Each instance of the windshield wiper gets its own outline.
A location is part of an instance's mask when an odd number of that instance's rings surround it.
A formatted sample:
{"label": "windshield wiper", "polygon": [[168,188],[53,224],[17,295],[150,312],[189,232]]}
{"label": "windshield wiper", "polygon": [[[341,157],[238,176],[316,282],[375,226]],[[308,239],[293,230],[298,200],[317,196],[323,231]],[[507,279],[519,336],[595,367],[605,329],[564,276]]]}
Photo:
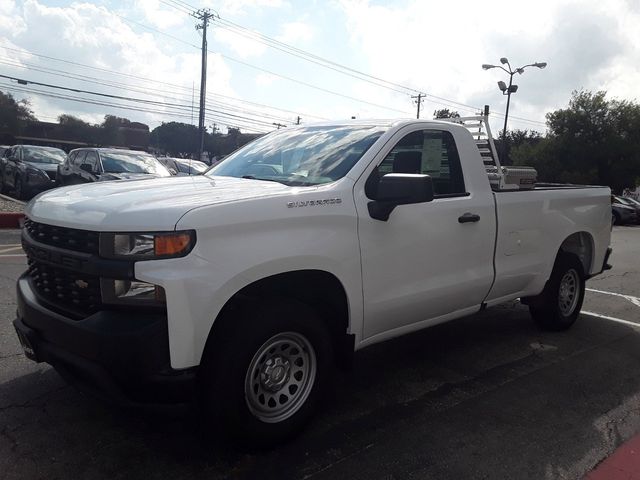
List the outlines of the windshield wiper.
{"label": "windshield wiper", "polygon": [[284,184],[283,182],[278,180],[267,178],[258,177],[251,175],[244,175],[240,178],[249,179],[260,180],[265,181],[269,181]]}

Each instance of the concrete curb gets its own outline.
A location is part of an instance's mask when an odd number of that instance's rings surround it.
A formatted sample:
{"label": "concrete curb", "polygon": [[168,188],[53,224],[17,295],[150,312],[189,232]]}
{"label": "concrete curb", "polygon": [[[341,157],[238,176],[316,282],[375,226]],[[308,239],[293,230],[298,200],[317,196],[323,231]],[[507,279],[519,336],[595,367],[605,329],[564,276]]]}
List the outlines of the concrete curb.
{"label": "concrete curb", "polygon": [[616,450],[611,456],[606,459],[584,478],[584,480],[615,480],[619,479],[630,480],[640,480],[640,435],[637,436],[628,441]]}
{"label": "concrete curb", "polygon": [[[20,212],[0,212],[0,228],[9,228],[11,229],[22,228],[24,220],[24,213]],[[0,198],[4,200],[18,204],[23,206],[27,204],[26,203],[5,195],[0,194]]]}
{"label": "concrete curb", "polygon": [[25,204],[26,206],[26,202],[19,200],[16,199],[3,194],[0,194],[0,198],[6,200],[6,201],[10,201],[24,206]]}

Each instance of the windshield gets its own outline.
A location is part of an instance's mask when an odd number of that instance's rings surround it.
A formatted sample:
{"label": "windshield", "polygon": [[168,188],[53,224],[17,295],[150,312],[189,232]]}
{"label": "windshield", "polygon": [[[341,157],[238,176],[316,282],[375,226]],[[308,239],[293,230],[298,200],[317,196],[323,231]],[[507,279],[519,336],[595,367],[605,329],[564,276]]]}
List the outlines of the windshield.
{"label": "windshield", "polygon": [[387,128],[376,126],[325,126],[289,130],[284,129],[260,138],[242,148],[208,171],[205,176],[226,176],[275,181],[292,186],[318,185],[334,181],[343,177],[382,134]]}
{"label": "windshield", "polygon": [[136,173],[155,174],[161,176],[170,176],[169,171],[154,157],[148,154],[131,152],[100,152],[100,155],[104,172],[109,173]]}
{"label": "windshield", "polygon": [[51,147],[23,147],[23,160],[26,162],[49,164],[62,164],[66,158],[66,153],[62,150]]}

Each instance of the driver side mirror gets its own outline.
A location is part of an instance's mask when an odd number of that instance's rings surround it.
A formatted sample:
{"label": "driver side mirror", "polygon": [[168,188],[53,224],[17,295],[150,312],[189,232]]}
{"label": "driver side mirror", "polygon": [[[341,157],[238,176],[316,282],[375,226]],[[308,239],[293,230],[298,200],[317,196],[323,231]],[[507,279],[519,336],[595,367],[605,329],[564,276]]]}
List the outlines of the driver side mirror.
{"label": "driver side mirror", "polygon": [[390,215],[396,206],[400,205],[430,202],[434,197],[432,180],[429,175],[417,174],[389,173],[385,175],[379,180],[376,191],[374,201],[368,203],[368,209],[371,217],[378,220],[387,221]]}

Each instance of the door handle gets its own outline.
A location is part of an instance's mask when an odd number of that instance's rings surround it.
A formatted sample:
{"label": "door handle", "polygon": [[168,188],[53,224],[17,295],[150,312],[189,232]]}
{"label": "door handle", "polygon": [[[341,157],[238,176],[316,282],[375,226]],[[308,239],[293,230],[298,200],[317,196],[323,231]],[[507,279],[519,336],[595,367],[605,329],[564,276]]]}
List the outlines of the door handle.
{"label": "door handle", "polygon": [[477,222],[480,220],[480,216],[476,214],[474,214],[467,212],[458,218],[458,222],[460,223],[464,223]]}

